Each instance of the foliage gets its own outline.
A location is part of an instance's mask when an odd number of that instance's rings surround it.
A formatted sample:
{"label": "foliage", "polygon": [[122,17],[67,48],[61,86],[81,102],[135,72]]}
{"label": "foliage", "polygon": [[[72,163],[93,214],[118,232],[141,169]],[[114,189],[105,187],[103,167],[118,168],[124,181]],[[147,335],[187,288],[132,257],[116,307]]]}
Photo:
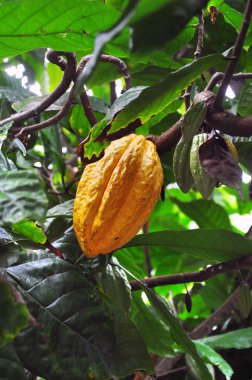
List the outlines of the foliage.
{"label": "foliage", "polygon": [[[233,375],[243,380],[251,368],[252,341],[251,314],[251,232],[251,157],[252,147],[251,130],[245,135],[238,132],[226,136],[210,122],[209,111],[213,105],[210,100],[197,100],[197,94],[204,90],[215,72],[226,72],[227,63],[232,62],[232,49],[242,24],[246,1],[216,0],[207,1],[143,0],[77,0],[73,3],[66,0],[18,0],[14,1],[1,1],[0,44],[1,48],[0,101],[0,116],[0,135],[0,366],[1,378],[11,380],[41,377],[47,380],[126,379],[148,378],[155,372],[158,380],[172,371],[176,379],[230,379]],[[164,172],[164,191],[143,229],[123,247],[110,254],[87,259],[79,247],[72,225],[73,204],[78,183],[84,166],[98,159],[110,142],[134,131],[147,137],[156,144]],[[233,73],[250,73],[250,75],[230,78],[229,84],[235,95],[230,97],[228,91],[218,111],[238,114],[234,119],[246,121],[251,112],[251,88],[252,26],[250,25]],[[205,24],[203,32],[204,48],[199,43],[201,8]],[[174,135],[174,124],[178,122],[183,134]],[[77,77],[74,59],[85,66],[85,70],[78,69]],[[220,88],[215,84],[211,89],[213,98]],[[237,148],[239,163],[231,152]]]}

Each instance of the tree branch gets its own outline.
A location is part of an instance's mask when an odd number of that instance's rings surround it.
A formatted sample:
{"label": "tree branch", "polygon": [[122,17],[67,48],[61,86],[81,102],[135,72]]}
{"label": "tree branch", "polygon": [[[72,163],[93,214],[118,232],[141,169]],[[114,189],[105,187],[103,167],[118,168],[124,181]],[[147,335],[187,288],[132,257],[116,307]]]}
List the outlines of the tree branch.
{"label": "tree branch", "polygon": [[[208,91],[212,91],[217,83],[224,77],[224,73],[220,72],[216,72],[211,78],[207,85],[205,89],[205,91],[210,90]],[[251,79],[252,77],[252,73],[236,73],[238,74],[233,74],[232,79],[233,80],[240,80]]]}
{"label": "tree branch", "polygon": [[[20,123],[33,117],[37,116],[46,109],[64,94],[69,87],[71,83],[75,78],[76,72],[76,59],[75,54],[59,51],[52,51],[50,50],[47,55],[47,58],[53,63],[57,64],[64,72],[62,79],[60,83],[56,89],[43,101],[38,105],[29,110],[14,114],[9,117],[5,119],[0,121],[0,126],[10,122]],[[64,55],[68,61],[65,61],[61,56]],[[16,130],[15,126],[11,131]]]}
{"label": "tree branch", "polygon": [[[117,66],[119,72],[123,75],[125,82],[126,90],[130,88],[131,86],[131,79],[128,66],[127,66],[125,62],[118,58],[114,56],[109,55],[101,54],[99,58],[99,61],[104,62],[111,63]],[[77,76],[82,72],[86,65],[89,60],[91,59],[92,55],[87,55],[81,59],[79,66],[77,70]]]}
{"label": "tree branch", "polygon": [[[233,272],[237,271],[237,269],[248,269],[252,268],[252,256],[245,257],[235,260],[224,262],[210,266],[203,270],[196,272],[192,272],[175,274],[164,276],[152,277],[141,280],[144,284],[151,288],[159,286],[168,285],[182,284],[192,282],[202,282],[206,280],[219,274]],[[132,291],[139,290],[141,289],[137,281],[131,281],[130,283]]]}
{"label": "tree branch", "polygon": [[87,118],[92,128],[97,122],[97,120],[94,113],[93,108],[91,104],[88,96],[86,92],[87,91],[83,91],[80,95],[80,99],[84,110],[85,115]]}
{"label": "tree branch", "polygon": [[232,56],[227,67],[225,74],[214,102],[214,108],[221,109],[225,94],[230,81],[231,81],[235,68],[240,56],[248,28],[250,23],[252,12],[252,0],[248,0],[247,3],[242,24],[242,25],[237,37],[232,54]]}

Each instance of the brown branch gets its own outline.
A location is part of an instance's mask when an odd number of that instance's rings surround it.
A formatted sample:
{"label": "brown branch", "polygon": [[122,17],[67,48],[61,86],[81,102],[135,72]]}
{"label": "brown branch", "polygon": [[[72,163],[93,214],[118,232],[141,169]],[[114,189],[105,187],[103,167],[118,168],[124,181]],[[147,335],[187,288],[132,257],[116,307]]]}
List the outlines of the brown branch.
{"label": "brown branch", "polygon": [[[126,90],[130,88],[131,86],[131,78],[130,76],[129,69],[125,62],[118,58],[110,55],[101,54],[99,58],[99,61],[104,62],[111,63],[117,66],[119,72],[123,75],[125,82]],[[83,57],[81,61],[77,70],[77,75],[78,75],[82,72],[86,65],[89,60],[91,59],[92,55],[88,55],[84,57]]]}
{"label": "brown branch", "polygon": [[[196,272],[192,272],[175,274],[164,276],[162,276],[147,278],[140,281],[149,287],[147,288],[151,288],[159,286],[168,285],[182,284],[192,282],[202,282],[206,280],[219,274],[233,272],[237,271],[237,269],[247,269],[252,268],[252,256],[249,256],[234,260],[212,265],[203,270]],[[133,291],[142,289],[137,281],[131,281],[130,283],[132,292]]]}
{"label": "brown branch", "polygon": [[[216,72],[211,78],[207,85],[205,89],[205,91],[210,90],[208,91],[212,91],[217,83],[224,77],[224,73],[220,72]],[[236,73],[238,74],[233,74],[232,79],[233,80],[240,80],[251,79],[252,77],[252,73]]]}
{"label": "brown branch", "polygon": [[[50,60],[53,55],[53,62],[60,66],[64,71],[62,79],[60,83],[54,91],[43,101],[38,105],[29,110],[14,114],[9,117],[5,119],[0,121],[0,126],[10,122],[20,123],[26,120],[37,116],[46,109],[65,93],[74,79],[76,74],[76,59],[75,54],[71,53],[56,51],[49,51],[47,56]],[[66,56],[67,61],[66,61],[60,57],[62,55]],[[11,131],[17,130],[13,128]]]}
{"label": "brown branch", "polygon": [[[145,258],[146,272],[148,277],[152,277],[151,272],[152,270],[151,259],[148,245],[143,247],[144,251]],[[149,227],[149,223],[148,221],[142,226],[143,233],[148,233]]]}
{"label": "brown branch", "polygon": [[80,95],[80,99],[84,110],[85,115],[87,118],[92,128],[97,122],[97,120],[95,116],[93,108],[91,104],[88,96],[86,92],[87,91],[83,91]]}
{"label": "brown branch", "polygon": [[206,120],[207,124],[213,128],[221,131],[232,136],[248,137],[252,136],[252,115],[244,117],[242,117],[225,112],[208,112]]}
{"label": "brown branch", "polygon": [[110,101],[111,105],[114,103],[117,98],[116,92],[115,90],[116,88],[115,81],[111,81],[113,82],[110,82]]}
{"label": "brown branch", "polygon": [[[202,50],[204,46],[203,42],[204,40],[204,11],[202,8],[198,17],[199,21],[198,25],[198,29],[197,44],[196,49],[194,53],[194,60],[196,60],[200,57]],[[185,91],[184,98],[186,110],[188,110],[189,109],[191,104],[190,99],[190,97],[192,85],[189,85]]]}
{"label": "brown branch", "polygon": [[217,109],[221,109],[225,94],[228,86],[232,78],[236,65],[239,60],[243,45],[247,32],[250,23],[252,12],[252,0],[248,0],[247,3],[242,24],[241,28],[238,34],[234,47],[231,58],[228,64],[224,77],[222,81],[214,102],[214,107]]}

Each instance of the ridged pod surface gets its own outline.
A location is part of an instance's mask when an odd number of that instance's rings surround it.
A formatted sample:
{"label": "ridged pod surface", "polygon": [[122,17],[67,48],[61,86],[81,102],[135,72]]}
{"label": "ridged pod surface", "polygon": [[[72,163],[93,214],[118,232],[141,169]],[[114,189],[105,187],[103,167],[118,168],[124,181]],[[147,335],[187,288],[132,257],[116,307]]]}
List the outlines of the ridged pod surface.
{"label": "ridged pod surface", "polygon": [[160,194],[163,181],[163,173],[161,163],[154,144],[139,135],[132,134],[112,142],[106,150],[103,158],[96,162],[87,166],[84,171],[78,186],[74,206],[73,220],[75,232],[80,245],[86,256],[91,257],[112,252],[125,244],[137,233],[148,218]]}

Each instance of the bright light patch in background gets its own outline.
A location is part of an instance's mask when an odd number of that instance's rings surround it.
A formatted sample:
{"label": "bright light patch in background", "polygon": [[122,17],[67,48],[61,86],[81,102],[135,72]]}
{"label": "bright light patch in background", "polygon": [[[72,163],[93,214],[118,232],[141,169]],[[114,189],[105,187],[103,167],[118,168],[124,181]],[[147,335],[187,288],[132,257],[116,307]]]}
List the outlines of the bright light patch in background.
{"label": "bright light patch in background", "polygon": [[36,95],[41,96],[42,94],[40,84],[37,82],[36,81],[33,85],[29,86],[29,90],[35,94]]}
{"label": "bright light patch in background", "polygon": [[62,147],[62,152],[63,154],[67,153],[67,147]]}
{"label": "bright light patch in background", "polygon": [[93,96],[93,92],[92,89],[87,89],[89,90],[86,90],[87,95],[89,96]]}
{"label": "bright light patch in background", "polygon": [[148,299],[145,293],[143,291],[141,294],[141,297],[144,303],[147,304],[149,303]]}
{"label": "bright light patch in background", "polygon": [[121,79],[117,79],[115,82],[116,86],[115,87],[116,94],[118,98],[121,94],[123,87]]}
{"label": "bright light patch in background", "polygon": [[6,71],[8,75],[13,76],[15,76],[17,79],[21,79],[23,76],[23,74],[25,70],[25,68],[23,64],[19,64],[16,66],[11,66],[5,69],[5,71]]}
{"label": "bright light patch in background", "polygon": [[242,182],[246,184],[248,184],[251,180],[251,176],[244,172],[243,171],[242,178]]}
{"label": "bright light patch in background", "polygon": [[225,94],[229,99],[233,99],[235,98],[235,94],[230,85],[228,85],[226,92],[226,94]]}
{"label": "bright light patch in background", "polygon": [[9,59],[8,58],[4,58],[3,61],[4,63],[8,63],[9,61]]}
{"label": "bright light patch in background", "polygon": [[238,229],[245,233],[248,231],[252,224],[252,213],[251,213],[247,215],[234,214],[230,215],[230,219],[233,226],[237,227]]}
{"label": "bright light patch in background", "polygon": [[39,162],[35,162],[34,164],[34,167],[41,168],[42,166],[41,162],[37,161]]}

